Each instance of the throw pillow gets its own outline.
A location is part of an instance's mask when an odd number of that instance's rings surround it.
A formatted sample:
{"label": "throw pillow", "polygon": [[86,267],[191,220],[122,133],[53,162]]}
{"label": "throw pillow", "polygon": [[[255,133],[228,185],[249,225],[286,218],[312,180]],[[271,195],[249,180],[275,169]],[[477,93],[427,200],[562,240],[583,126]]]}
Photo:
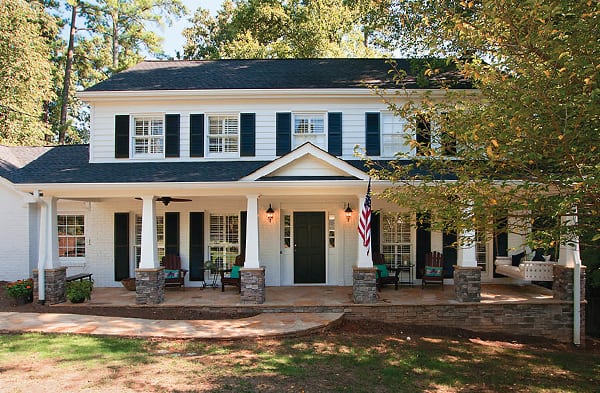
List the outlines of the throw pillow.
{"label": "throw pillow", "polygon": [[383,278],[384,277],[389,277],[389,273],[387,269],[386,265],[382,264],[374,265],[374,266],[379,272],[379,276]]}
{"label": "throw pillow", "polygon": [[170,279],[179,278],[179,270],[165,269],[165,278]]}
{"label": "throw pillow", "polygon": [[443,272],[443,267],[438,267],[426,266],[425,269],[425,276],[432,277],[438,277],[442,276]]}
{"label": "throw pillow", "polygon": [[231,275],[230,273],[230,278],[239,278],[240,276],[240,266],[234,265],[232,268]]}
{"label": "throw pillow", "polygon": [[519,266],[519,265],[521,261],[525,256],[526,255],[524,251],[520,253],[512,256],[512,265],[515,266]]}

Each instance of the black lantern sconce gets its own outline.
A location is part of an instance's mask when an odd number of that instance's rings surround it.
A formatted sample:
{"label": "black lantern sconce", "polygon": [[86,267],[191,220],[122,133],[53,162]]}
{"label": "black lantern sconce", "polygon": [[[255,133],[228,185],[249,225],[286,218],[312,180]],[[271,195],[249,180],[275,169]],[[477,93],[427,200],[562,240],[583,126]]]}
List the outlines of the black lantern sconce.
{"label": "black lantern sconce", "polygon": [[274,211],[270,203],[268,210],[267,208],[266,213],[267,220],[271,223],[274,216]]}
{"label": "black lantern sconce", "polygon": [[344,212],[345,212],[345,217],[346,215],[347,222],[350,222],[350,220],[352,216],[353,211],[350,207],[348,202],[348,204],[347,207]]}

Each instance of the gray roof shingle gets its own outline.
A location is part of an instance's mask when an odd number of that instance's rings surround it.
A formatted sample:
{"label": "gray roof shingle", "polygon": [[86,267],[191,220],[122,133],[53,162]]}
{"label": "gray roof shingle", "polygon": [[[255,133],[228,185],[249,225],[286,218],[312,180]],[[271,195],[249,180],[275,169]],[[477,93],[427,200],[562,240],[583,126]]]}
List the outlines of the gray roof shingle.
{"label": "gray roof shingle", "polygon": [[[391,66],[385,59],[273,59],[269,60],[214,60],[192,61],[145,61],[87,89],[88,92],[115,91],[185,90],[254,89],[306,89],[329,88],[363,88],[373,85],[383,88],[400,87],[393,81],[393,74],[389,73]],[[455,73],[448,73],[432,79],[433,85],[443,80],[453,80],[453,87],[467,87],[467,82]],[[409,88],[418,88],[415,76],[407,76],[400,85]],[[410,59],[396,59],[398,68],[410,73]]]}

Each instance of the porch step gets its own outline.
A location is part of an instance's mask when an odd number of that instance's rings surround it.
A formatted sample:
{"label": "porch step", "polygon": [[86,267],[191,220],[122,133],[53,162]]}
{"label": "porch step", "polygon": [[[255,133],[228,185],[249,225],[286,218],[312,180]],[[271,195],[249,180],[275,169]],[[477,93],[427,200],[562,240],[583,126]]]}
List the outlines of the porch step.
{"label": "porch step", "polygon": [[0,332],[34,332],[76,334],[153,338],[186,339],[222,339],[227,340],[236,339],[270,337],[297,336],[305,335],[331,328],[341,323],[343,319],[344,313],[263,313],[248,318],[224,320],[156,320],[72,314],[0,312]]}

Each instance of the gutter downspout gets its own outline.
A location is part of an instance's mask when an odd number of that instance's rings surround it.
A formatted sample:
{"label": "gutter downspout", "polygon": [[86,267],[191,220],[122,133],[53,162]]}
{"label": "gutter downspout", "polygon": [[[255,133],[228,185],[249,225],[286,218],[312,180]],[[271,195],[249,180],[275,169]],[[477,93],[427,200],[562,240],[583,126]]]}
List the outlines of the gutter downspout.
{"label": "gutter downspout", "polygon": [[46,249],[46,210],[48,207],[41,197],[39,191],[35,191],[34,196],[35,196],[40,207],[39,232],[38,267],[38,302],[43,305],[45,304],[45,262],[47,250]]}

